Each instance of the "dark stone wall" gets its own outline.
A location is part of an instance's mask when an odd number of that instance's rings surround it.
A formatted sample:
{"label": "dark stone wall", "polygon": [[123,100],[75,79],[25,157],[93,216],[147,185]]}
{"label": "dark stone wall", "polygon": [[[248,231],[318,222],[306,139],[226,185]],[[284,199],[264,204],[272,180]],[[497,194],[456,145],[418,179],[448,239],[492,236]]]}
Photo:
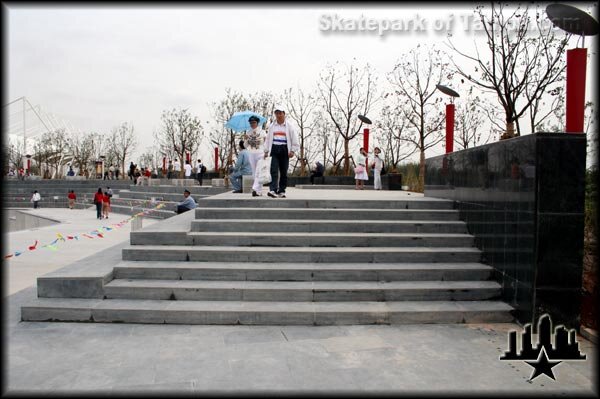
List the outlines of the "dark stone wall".
{"label": "dark stone wall", "polygon": [[515,318],[522,323],[534,322],[542,313],[550,313],[554,323],[578,327],[582,280],[586,136],[581,134],[549,133],[536,133],[428,159],[426,161],[425,196],[454,199],[462,220],[466,221],[470,233],[474,235],[477,247],[483,251],[483,262],[494,267],[496,280],[502,284],[504,300],[515,308]]}

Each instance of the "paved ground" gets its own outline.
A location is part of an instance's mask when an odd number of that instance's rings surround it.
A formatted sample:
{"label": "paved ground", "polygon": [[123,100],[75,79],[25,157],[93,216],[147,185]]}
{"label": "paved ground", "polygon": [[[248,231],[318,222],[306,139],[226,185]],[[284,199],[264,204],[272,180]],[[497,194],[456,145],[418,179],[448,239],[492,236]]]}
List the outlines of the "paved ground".
{"label": "paved ground", "polygon": [[[20,305],[36,295],[35,278],[128,238],[129,227],[106,235],[105,241],[97,239],[66,245],[56,252],[35,250],[3,264],[10,272],[5,300],[6,354],[5,392],[14,393],[37,391],[48,393],[100,392],[104,393],[187,392],[236,392],[242,394],[272,392],[328,393],[365,394],[370,392],[408,394],[416,392],[440,394],[459,393],[572,395],[580,394],[597,396],[596,346],[578,335],[580,350],[589,357],[586,361],[567,361],[553,367],[556,382],[543,375],[529,382],[533,368],[521,361],[505,362],[497,359],[507,347],[507,331],[522,329],[516,324],[361,326],[201,326],[20,322]],[[93,212],[48,209],[35,212],[48,212],[64,223],[32,231],[7,234],[8,252],[17,250],[36,237],[45,243],[56,238],[56,233],[82,233],[102,225]],[[287,197],[316,196],[318,190],[290,190]],[[359,196],[377,195],[388,196],[389,192],[356,192],[347,189],[344,195]],[[115,214],[115,223],[128,217]],[[144,225],[154,221],[144,219]]]}

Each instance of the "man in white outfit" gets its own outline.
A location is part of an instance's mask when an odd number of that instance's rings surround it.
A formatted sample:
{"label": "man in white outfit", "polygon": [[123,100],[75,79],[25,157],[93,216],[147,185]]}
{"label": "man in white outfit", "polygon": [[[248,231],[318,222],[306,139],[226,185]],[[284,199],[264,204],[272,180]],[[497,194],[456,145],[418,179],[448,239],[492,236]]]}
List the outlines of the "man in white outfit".
{"label": "man in white outfit", "polygon": [[282,105],[277,105],[274,112],[276,119],[269,127],[266,137],[264,147],[264,154],[265,158],[271,155],[271,174],[272,180],[270,184],[270,190],[267,195],[273,198],[277,197],[282,198],[286,197],[285,191],[287,187],[287,172],[289,165],[289,159],[293,157],[300,147],[296,131],[292,124],[286,121],[285,109]]}
{"label": "man in white outfit", "polygon": [[256,166],[258,161],[264,156],[264,152],[263,148],[266,135],[264,131],[259,125],[260,119],[255,116],[251,116],[249,119],[251,129],[244,136],[244,142],[246,150],[247,150],[254,180],[252,188],[252,197],[262,196],[262,184],[260,184],[258,177],[258,172]]}

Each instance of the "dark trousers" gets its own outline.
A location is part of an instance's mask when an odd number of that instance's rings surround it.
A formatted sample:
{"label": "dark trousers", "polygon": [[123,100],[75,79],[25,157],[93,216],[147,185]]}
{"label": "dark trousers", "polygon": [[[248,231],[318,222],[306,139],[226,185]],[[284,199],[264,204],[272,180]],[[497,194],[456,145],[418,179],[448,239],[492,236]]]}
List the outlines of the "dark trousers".
{"label": "dark trousers", "polygon": [[202,185],[203,175],[203,173],[197,173],[197,179],[200,186]]}
{"label": "dark trousers", "polygon": [[284,193],[287,187],[287,172],[289,165],[289,157],[288,150],[286,145],[272,145],[271,152],[271,169],[270,171],[272,179],[269,187],[271,191],[278,193]]}
{"label": "dark trousers", "polygon": [[314,178],[317,177],[323,177],[323,173],[313,172],[310,176],[310,180],[311,184],[314,184]]}
{"label": "dark trousers", "polygon": [[33,205],[34,209],[37,209],[38,207],[38,202],[40,201],[33,201]]}
{"label": "dark trousers", "polygon": [[184,207],[180,205],[177,205],[177,209],[176,213],[179,214],[186,212],[192,209],[185,207]]}
{"label": "dark trousers", "polygon": [[98,202],[97,204],[96,202],[97,218],[100,219],[102,215],[102,207],[103,203],[102,202]]}

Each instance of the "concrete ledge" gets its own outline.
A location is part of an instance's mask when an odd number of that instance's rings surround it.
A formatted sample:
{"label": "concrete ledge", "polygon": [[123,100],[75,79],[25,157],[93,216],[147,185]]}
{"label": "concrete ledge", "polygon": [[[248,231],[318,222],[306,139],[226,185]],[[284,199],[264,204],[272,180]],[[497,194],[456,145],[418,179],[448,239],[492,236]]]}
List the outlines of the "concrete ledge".
{"label": "concrete ledge", "polygon": [[121,250],[129,245],[129,242],[124,242],[106,249],[91,256],[75,262],[65,267],[47,274],[37,279],[38,297],[43,298],[104,298],[103,286],[113,279],[113,271],[114,265],[121,261]]}

